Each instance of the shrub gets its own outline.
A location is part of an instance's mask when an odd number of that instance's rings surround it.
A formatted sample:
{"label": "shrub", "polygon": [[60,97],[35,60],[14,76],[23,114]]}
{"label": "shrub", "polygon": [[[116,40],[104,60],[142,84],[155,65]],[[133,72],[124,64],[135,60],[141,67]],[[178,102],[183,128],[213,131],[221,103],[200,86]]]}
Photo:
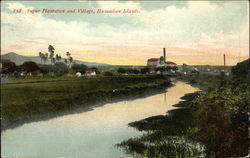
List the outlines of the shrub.
{"label": "shrub", "polygon": [[111,72],[109,71],[107,71],[102,74],[105,76],[112,76],[115,75]]}
{"label": "shrub", "polygon": [[54,73],[56,73],[58,75],[62,75],[66,73],[68,73],[68,68],[65,64],[61,62],[57,62],[57,63],[54,64],[56,65],[53,65],[52,69]]}
{"label": "shrub", "polygon": [[39,66],[37,65],[38,64],[32,61],[28,61],[26,62],[25,62],[20,66],[22,70],[26,71],[27,72],[34,72],[40,70]]}
{"label": "shrub", "polygon": [[99,68],[93,67],[90,69],[93,70],[97,73],[95,74],[100,74],[100,71],[97,69]]}
{"label": "shrub", "polygon": [[242,62],[238,63],[237,64],[236,66],[232,68],[232,71],[233,75],[240,76],[246,76],[249,72],[250,74],[249,69],[250,71],[250,66],[249,59],[246,60]]}
{"label": "shrub", "polygon": [[11,73],[15,71],[16,69],[16,64],[13,62],[9,61],[6,61],[2,62],[2,73],[7,73],[5,74],[10,73]]}
{"label": "shrub", "polygon": [[149,73],[149,69],[150,68],[146,67],[141,69],[141,73],[144,74]]}
{"label": "shrub", "polygon": [[126,73],[127,72],[126,69],[122,68],[118,68],[117,71],[119,73]]}
{"label": "shrub", "polygon": [[41,73],[46,74],[48,74],[51,70],[52,72],[52,66],[50,65],[41,65],[40,68]]}
{"label": "shrub", "polygon": [[83,74],[88,70],[88,66],[87,66],[83,64],[74,64],[72,67],[72,69],[76,71],[77,72],[81,72]]}

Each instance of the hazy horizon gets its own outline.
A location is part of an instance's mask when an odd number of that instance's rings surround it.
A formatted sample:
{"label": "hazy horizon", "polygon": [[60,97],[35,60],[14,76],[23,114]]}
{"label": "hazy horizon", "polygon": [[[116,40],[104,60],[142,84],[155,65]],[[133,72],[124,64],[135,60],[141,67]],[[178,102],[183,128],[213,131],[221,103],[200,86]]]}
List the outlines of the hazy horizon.
{"label": "hazy horizon", "polygon": [[[69,51],[74,59],[88,62],[92,62],[116,65],[145,65],[148,59],[162,56],[164,46],[167,51],[167,60],[172,61],[180,65],[184,63],[190,65],[223,65],[223,54],[226,54],[227,60],[227,65],[234,65],[248,58],[249,54],[249,5],[248,1],[171,1],[161,1],[157,2],[149,1],[63,1],[1,1],[1,55],[11,52],[26,56],[38,56],[38,52],[47,52],[48,45],[53,45],[55,48],[55,53],[65,57],[65,53]],[[125,13],[117,14],[113,13],[105,14],[100,14],[94,11],[99,9],[108,10],[137,10],[137,13]],[[42,9],[61,10],[72,10],[76,9],[76,13],[44,13]],[[77,13],[78,9],[85,9],[86,13]],[[33,9],[40,10],[40,12],[34,13],[29,12]],[[15,11],[19,9],[23,9],[21,13]]]}

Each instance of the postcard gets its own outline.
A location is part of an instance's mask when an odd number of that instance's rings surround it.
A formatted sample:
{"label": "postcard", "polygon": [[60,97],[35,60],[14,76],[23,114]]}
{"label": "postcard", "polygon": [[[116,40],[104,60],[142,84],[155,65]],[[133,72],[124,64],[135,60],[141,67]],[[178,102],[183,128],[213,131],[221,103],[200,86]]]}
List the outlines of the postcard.
{"label": "postcard", "polygon": [[3,0],[1,6],[1,158],[150,158],[183,157],[249,157],[249,100],[250,96],[249,87],[250,66],[249,59],[249,0],[235,1],[121,1],[89,1],[85,0],[73,1],[25,1]]}

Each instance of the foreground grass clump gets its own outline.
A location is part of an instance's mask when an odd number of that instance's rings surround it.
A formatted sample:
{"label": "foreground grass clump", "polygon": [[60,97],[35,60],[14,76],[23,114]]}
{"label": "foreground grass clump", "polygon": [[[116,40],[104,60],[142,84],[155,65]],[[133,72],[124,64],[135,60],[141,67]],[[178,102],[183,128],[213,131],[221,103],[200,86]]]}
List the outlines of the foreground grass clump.
{"label": "foreground grass clump", "polygon": [[197,126],[197,130],[194,137],[197,140],[202,142],[206,146],[207,152],[210,156],[225,157],[240,157],[248,155],[249,140],[248,135],[248,128],[249,124],[248,117],[250,92],[249,91],[250,88],[249,83],[239,79],[238,80],[232,79],[234,80],[222,80],[219,87],[205,91],[203,92],[190,103],[190,108],[194,111],[195,123]]}
{"label": "foreground grass clump", "polygon": [[[133,138],[118,145],[120,147],[124,148],[128,153],[136,155],[135,157],[151,158],[158,157],[242,157],[248,155],[249,140],[248,133],[249,121],[248,123],[249,100],[250,96],[249,91],[249,81],[243,78],[221,77],[217,76],[216,81],[209,80],[207,85],[211,84],[218,85],[218,86],[193,94],[186,95],[183,99],[187,99],[176,106],[184,108],[170,111],[168,116],[158,116],[131,123],[130,126],[135,127],[140,130],[147,131],[149,132],[140,138]],[[197,81],[200,81],[197,76]]]}
{"label": "foreground grass clump", "polygon": [[108,77],[86,78],[79,79],[77,78],[73,78],[65,80],[59,80],[47,82],[34,82],[14,84],[6,84],[1,86],[1,92],[2,129],[7,127],[33,118],[47,116],[73,110],[79,107],[83,107],[92,104],[130,96],[140,96],[149,89],[165,87],[171,83],[165,76],[155,76],[137,75],[135,76],[116,76]]}

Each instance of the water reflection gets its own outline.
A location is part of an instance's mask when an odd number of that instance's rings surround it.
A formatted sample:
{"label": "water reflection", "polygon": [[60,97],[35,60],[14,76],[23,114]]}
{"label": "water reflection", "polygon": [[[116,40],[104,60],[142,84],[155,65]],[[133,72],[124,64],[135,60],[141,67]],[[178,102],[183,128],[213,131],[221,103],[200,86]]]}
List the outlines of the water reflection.
{"label": "water reflection", "polygon": [[37,122],[26,124],[20,127],[2,132],[1,137],[2,154],[6,155],[9,157],[14,157],[13,153],[23,158],[53,158],[57,157],[92,158],[115,158],[125,156],[123,152],[112,146],[122,141],[142,134],[134,129],[127,126],[128,123],[152,116],[164,114],[169,110],[176,108],[171,105],[178,103],[180,101],[180,97],[187,93],[189,93],[199,90],[182,82],[177,82],[175,86],[168,89],[166,93],[162,94],[159,94],[139,99],[107,104],[103,106],[94,108],[94,110],[77,114],[68,115],[56,118],[50,120]]}

